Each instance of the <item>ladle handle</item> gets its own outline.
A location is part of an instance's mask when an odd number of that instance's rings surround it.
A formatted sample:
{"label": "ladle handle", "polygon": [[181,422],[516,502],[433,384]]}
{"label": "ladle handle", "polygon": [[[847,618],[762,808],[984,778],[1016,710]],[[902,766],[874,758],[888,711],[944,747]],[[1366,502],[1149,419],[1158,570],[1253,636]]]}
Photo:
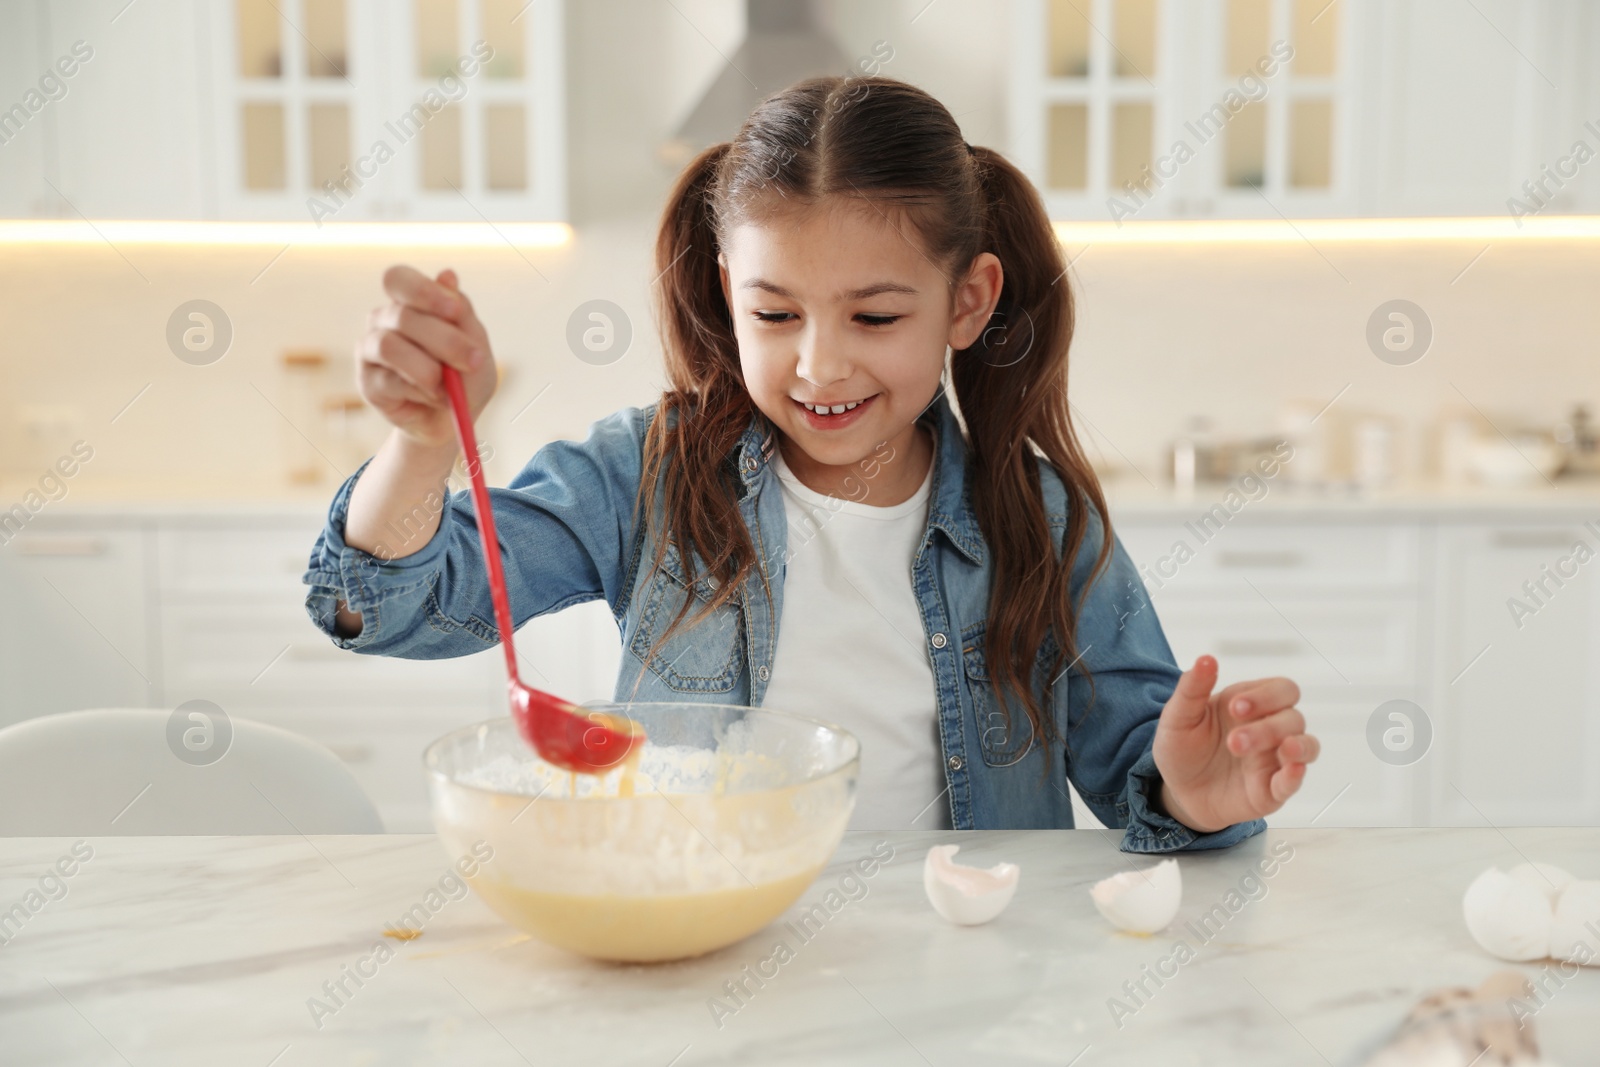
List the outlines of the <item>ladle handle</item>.
{"label": "ladle handle", "polygon": [[443,381],[451,403],[452,414],[470,482],[478,530],[488,572],[494,615],[506,661],[509,681],[515,685],[520,685],[513,642],[514,626],[489,496],[481,466],[471,414],[462,379],[454,366],[442,365]]}

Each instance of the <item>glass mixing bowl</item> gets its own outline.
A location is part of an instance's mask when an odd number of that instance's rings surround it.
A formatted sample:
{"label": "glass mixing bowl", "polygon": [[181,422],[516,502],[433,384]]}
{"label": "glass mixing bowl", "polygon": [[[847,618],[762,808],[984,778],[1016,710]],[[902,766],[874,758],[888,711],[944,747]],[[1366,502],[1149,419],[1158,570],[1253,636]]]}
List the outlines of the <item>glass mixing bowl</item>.
{"label": "glass mixing bowl", "polygon": [[507,921],[550,944],[598,959],[639,962],[689,958],[735,943],[765,926],[798,898],[832,857],[852,815],[859,764],[859,741],[837,726],[779,712],[725,705],[645,703],[592,706],[591,710],[636,720],[648,735],[634,767],[618,766],[602,776],[572,775],[538,759],[506,717],[457,730],[435,741],[423,754],[435,825],[446,849],[483,900]]}

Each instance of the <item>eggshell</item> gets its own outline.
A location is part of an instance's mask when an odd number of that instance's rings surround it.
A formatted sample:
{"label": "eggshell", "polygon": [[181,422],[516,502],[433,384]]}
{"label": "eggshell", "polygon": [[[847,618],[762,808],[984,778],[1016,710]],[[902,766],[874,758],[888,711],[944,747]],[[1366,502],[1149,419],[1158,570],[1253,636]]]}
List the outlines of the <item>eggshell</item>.
{"label": "eggshell", "polygon": [[935,911],[946,920],[959,925],[978,925],[994,919],[1006,908],[1014,895],[1020,878],[1020,869],[1016,864],[1004,863],[985,869],[956,864],[953,859],[960,846],[942,845],[930,849],[924,863],[924,886],[926,894]]}
{"label": "eggshell", "polygon": [[1521,863],[1506,872],[1513,878],[1523,881],[1545,893],[1553,906],[1564,890],[1577,879],[1564,869],[1555,865],[1541,862]]}
{"label": "eggshell", "polygon": [[1180,871],[1176,860],[1167,859],[1146,870],[1124,872],[1101,881],[1091,889],[1091,896],[1099,912],[1116,927],[1127,932],[1146,934],[1154,933],[1168,926],[1174,918],[1181,903],[1182,888]]}
{"label": "eggshell", "polygon": [[1491,867],[1478,876],[1468,888],[1463,899],[1463,911],[1468,929],[1474,939],[1486,952],[1509,961],[1528,961],[1545,957],[1549,950],[1552,930],[1553,910],[1547,893],[1523,878],[1517,878]]}
{"label": "eggshell", "polygon": [[1562,892],[1554,910],[1549,943],[1549,955],[1556,959],[1600,968],[1600,881],[1573,880]]}

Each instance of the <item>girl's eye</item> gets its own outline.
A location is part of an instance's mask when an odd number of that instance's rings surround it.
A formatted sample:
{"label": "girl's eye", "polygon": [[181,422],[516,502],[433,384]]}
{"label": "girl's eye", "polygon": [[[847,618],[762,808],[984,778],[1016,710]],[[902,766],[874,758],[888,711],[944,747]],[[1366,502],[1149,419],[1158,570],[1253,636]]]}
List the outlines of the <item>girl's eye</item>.
{"label": "girl's eye", "polygon": [[873,327],[882,327],[891,325],[903,316],[894,315],[864,314],[857,316],[865,325]]}
{"label": "girl's eye", "polygon": [[793,317],[793,313],[781,311],[757,311],[753,313],[757,319],[762,322],[780,323],[789,321],[785,316]]}

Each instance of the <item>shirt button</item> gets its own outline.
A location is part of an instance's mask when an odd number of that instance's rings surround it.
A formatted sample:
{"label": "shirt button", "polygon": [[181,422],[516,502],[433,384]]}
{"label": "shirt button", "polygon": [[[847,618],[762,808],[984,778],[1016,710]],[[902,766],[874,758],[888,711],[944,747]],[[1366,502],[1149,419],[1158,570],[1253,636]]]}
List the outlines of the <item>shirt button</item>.
{"label": "shirt button", "polygon": [[744,464],[747,470],[754,472],[758,467],[758,460],[753,456],[747,456]]}
{"label": "shirt button", "polygon": [[761,665],[757,672],[759,679],[764,682],[769,680],[770,676],[770,671],[767,665]]}
{"label": "shirt button", "polygon": [[942,632],[937,632],[931,636],[931,643],[934,648],[941,649],[945,647],[947,643],[947,636]]}
{"label": "shirt button", "polygon": [[949,757],[948,764],[951,770],[958,771],[964,766],[964,761],[962,757],[958,755]]}

